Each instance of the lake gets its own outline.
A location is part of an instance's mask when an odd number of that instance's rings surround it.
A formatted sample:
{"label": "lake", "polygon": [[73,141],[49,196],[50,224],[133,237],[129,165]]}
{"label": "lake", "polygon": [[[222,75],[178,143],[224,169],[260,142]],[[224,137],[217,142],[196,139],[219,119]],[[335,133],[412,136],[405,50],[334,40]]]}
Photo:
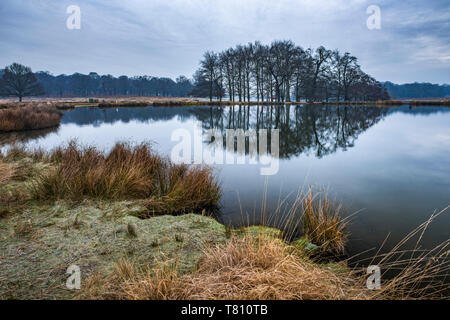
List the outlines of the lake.
{"label": "lake", "polygon": [[[38,147],[48,150],[74,139],[82,144],[95,145],[107,151],[118,141],[129,141],[133,143],[152,141],[156,150],[168,156],[177,142],[170,139],[176,129],[185,129],[192,133],[196,124],[201,124],[201,130],[216,129],[225,136],[226,129],[279,129],[279,169],[277,174],[269,176],[260,176],[260,164],[215,165],[223,190],[220,212],[217,219],[226,224],[237,226],[244,224],[259,224],[263,220],[276,224],[283,220],[284,210],[275,211],[281,199],[291,203],[300,188],[327,189],[330,197],[343,204],[346,214],[358,213],[353,216],[349,230],[351,234],[348,249],[351,256],[380,246],[390,233],[385,249],[391,247],[433,214],[450,204],[450,108],[406,106],[391,108],[319,105],[290,106],[176,107],[120,108],[116,109],[79,108],[65,112],[59,128],[2,136],[0,142],[6,145],[9,139],[18,139],[33,148]],[[429,227],[421,245],[425,248],[430,248],[450,238],[450,211],[436,219]],[[204,147],[209,148],[211,144],[203,140]]]}

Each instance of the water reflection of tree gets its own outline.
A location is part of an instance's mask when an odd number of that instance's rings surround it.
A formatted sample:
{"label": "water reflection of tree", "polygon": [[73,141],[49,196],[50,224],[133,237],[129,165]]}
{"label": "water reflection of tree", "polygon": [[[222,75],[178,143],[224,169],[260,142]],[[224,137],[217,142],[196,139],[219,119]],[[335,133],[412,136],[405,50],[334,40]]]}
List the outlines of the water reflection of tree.
{"label": "water reflection of tree", "polygon": [[360,134],[375,124],[387,114],[386,109],[374,107],[368,108],[333,106],[326,105],[322,106],[288,106],[269,106],[251,107],[245,106],[225,107],[194,109],[190,111],[202,122],[204,130],[213,129],[219,129],[225,137],[225,129],[242,129],[246,130],[253,129],[280,129],[280,158],[289,158],[303,153],[308,154],[314,153],[319,158],[335,152],[339,149],[345,150],[352,147]]}
{"label": "water reflection of tree", "polygon": [[65,113],[63,120],[63,124],[69,123],[98,125],[102,123],[108,123],[136,121],[142,122],[157,121],[166,121],[176,118],[182,122],[194,119],[202,122],[203,129],[219,129],[225,137],[225,129],[256,129],[268,129],[270,142],[270,129],[280,129],[280,157],[285,158],[302,154],[313,154],[319,158],[335,152],[339,149],[345,150],[352,147],[360,134],[375,124],[388,113],[388,109],[375,107],[353,107],[325,105],[307,105],[297,106],[293,105],[277,106],[243,106],[206,107],[132,108],[105,109],[91,108],[81,108]]}

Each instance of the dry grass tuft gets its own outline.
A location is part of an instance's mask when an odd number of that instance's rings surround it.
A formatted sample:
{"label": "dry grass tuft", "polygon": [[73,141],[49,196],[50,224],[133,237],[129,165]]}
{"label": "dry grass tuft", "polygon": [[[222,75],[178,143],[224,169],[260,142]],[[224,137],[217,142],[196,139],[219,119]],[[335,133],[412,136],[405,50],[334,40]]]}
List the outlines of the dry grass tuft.
{"label": "dry grass tuft", "polygon": [[157,214],[174,214],[192,212],[200,212],[204,209],[213,210],[217,205],[221,195],[220,188],[211,168],[205,167],[188,167],[184,165],[176,165],[152,152],[150,144],[143,144],[132,147],[128,144],[122,143],[117,143],[108,155],[94,147],[81,147],[72,141],[67,147],[54,150],[51,154],[44,157],[54,163],[55,167],[34,180],[34,194],[37,199],[60,199],[81,200],[85,198],[92,198],[118,200],[123,199],[144,199],[150,215]]}
{"label": "dry grass tuft", "polygon": [[365,298],[365,289],[356,289],[356,282],[347,274],[337,274],[309,261],[305,258],[300,256],[280,239],[263,236],[255,238],[246,236],[242,239],[235,238],[224,247],[216,247],[207,251],[198,271],[190,280],[187,289],[189,298],[200,299],[242,299],[261,300],[286,299],[291,300],[330,299],[346,299]]}
{"label": "dry grass tuft", "polygon": [[338,255],[344,254],[348,233],[347,235],[346,229],[348,222],[341,216],[342,206],[340,205],[335,205],[325,196],[318,192],[314,197],[311,188],[302,201],[303,208],[301,220],[304,236],[316,245],[320,246],[322,251],[333,254]]}
{"label": "dry grass tuft", "polygon": [[313,263],[293,252],[292,248],[279,239],[273,237],[248,235],[242,238],[233,237],[225,246],[217,246],[206,250],[204,256],[199,264],[199,268],[195,273],[184,275],[178,275],[174,268],[162,268],[155,270],[139,271],[131,263],[122,261],[117,266],[114,272],[107,277],[95,277],[90,280],[81,294],[80,298],[91,299],[171,299],[295,299],[363,299],[369,297],[365,287],[356,287],[357,280],[346,273],[337,273]]}
{"label": "dry grass tuft", "polygon": [[174,269],[173,267],[163,266],[155,270],[148,269],[144,271],[139,269],[132,263],[125,259],[121,259],[116,264],[113,271],[106,277],[98,273],[87,280],[82,290],[76,298],[80,299],[131,300],[173,300],[181,294],[182,287],[181,278]]}
{"label": "dry grass tuft", "polygon": [[296,240],[301,233],[305,244],[310,243],[318,247],[309,253],[312,253],[322,261],[341,259],[345,257],[345,246],[347,242],[348,235],[347,228],[350,218],[356,213],[349,215],[345,215],[341,203],[335,201],[329,198],[327,190],[321,189],[313,192],[312,186],[306,193],[301,187],[293,201],[289,201],[290,194],[284,198],[279,198],[277,207],[274,211],[267,214],[266,203],[266,190],[267,184],[263,194],[262,213],[263,219],[262,226],[276,226],[282,230],[284,239],[289,242]]}
{"label": "dry grass tuft", "polygon": [[[114,271],[108,275],[96,275],[87,281],[78,298],[83,299],[167,300],[193,300],[197,299],[230,300],[316,300],[365,299],[378,300],[411,299],[449,299],[448,282],[435,280],[437,275],[448,274],[449,265],[448,260],[442,260],[448,256],[447,244],[442,244],[438,249],[429,251],[422,257],[387,263],[384,258],[380,263],[381,270],[406,264],[408,265],[394,277],[385,279],[383,274],[381,290],[369,290],[366,286],[367,275],[364,268],[349,269],[341,266],[327,264],[323,265],[312,262],[300,252],[280,239],[262,234],[258,235],[248,233],[243,237],[232,237],[227,244],[205,249],[204,256],[199,262],[197,270],[192,273],[181,275],[176,271],[176,266],[164,266],[153,269],[149,268],[142,270],[129,261],[121,260],[116,266]],[[392,252],[385,257],[394,257]]]}
{"label": "dry grass tuft", "polygon": [[62,113],[53,107],[41,106],[42,107],[31,106],[29,107],[14,107],[6,109],[0,109],[0,132],[7,132],[40,129],[58,126],[62,117]]}

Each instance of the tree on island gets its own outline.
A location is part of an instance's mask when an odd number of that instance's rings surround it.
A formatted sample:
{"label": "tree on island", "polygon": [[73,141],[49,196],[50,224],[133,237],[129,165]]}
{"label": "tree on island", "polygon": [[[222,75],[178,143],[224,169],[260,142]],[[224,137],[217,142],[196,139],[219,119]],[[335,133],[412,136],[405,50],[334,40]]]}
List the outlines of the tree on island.
{"label": "tree on island", "polygon": [[4,96],[15,96],[19,98],[21,102],[23,97],[32,96],[37,96],[45,94],[43,88],[30,68],[17,63],[14,63],[9,66],[5,67],[3,74],[0,80],[0,94]]}
{"label": "tree on island", "polygon": [[266,46],[258,42],[235,46],[219,53],[206,52],[194,77],[194,88],[191,94],[198,96],[208,96],[211,101],[214,95],[219,100],[226,95],[232,101],[250,101],[253,97],[258,101],[265,101],[290,102],[292,98],[296,101],[361,101],[390,99],[388,93],[379,82],[361,70],[356,58],[348,53],[341,54],[338,50],[329,50],[322,46],[314,50],[310,48],[305,50],[291,41],[281,41],[277,40]]}

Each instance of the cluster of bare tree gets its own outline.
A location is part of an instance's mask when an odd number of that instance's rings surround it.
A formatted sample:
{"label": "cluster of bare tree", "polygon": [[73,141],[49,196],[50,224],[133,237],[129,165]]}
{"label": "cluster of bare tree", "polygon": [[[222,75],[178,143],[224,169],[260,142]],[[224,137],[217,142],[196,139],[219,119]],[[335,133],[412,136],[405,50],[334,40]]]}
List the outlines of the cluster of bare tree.
{"label": "cluster of bare tree", "polygon": [[270,45],[264,45],[258,42],[238,46],[219,53],[206,52],[194,77],[195,87],[191,94],[198,96],[221,99],[227,97],[232,101],[249,101],[253,99],[260,101],[271,101],[284,102],[294,101],[353,100],[371,100],[388,99],[389,95],[382,85],[373,78],[362,71],[355,57],[347,53],[342,54],[337,50],[332,51],[322,47],[304,50],[290,41],[275,41]]}

